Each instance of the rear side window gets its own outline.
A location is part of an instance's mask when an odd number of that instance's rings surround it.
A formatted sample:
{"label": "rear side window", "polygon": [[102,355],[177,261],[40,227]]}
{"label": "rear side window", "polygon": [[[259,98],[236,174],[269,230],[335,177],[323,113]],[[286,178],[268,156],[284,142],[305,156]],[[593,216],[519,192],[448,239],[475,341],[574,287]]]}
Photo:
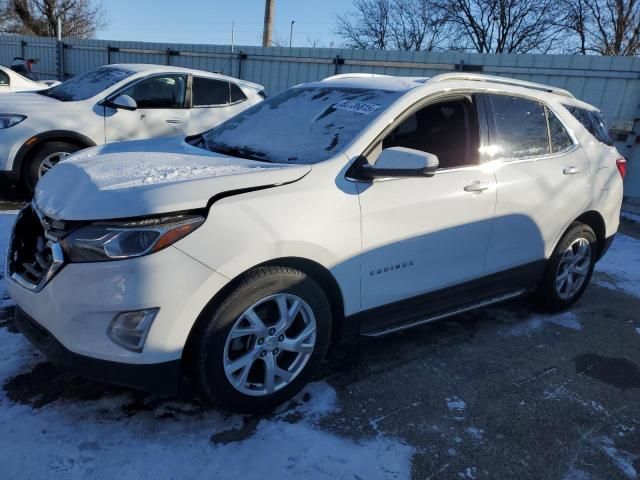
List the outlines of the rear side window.
{"label": "rear side window", "polygon": [[549,153],[549,139],[544,105],[538,102],[523,98],[503,95],[489,95],[493,107],[495,131],[494,138],[491,142],[496,151],[495,158],[508,159],[515,159],[531,157]]}
{"label": "rear side window", "polygon": [[554,113],[547,108],[546,110],[547,114],[550,134],[551,148],[551,153],[560,153],[569,148],[574,144],[563,125]]}
{"label": "rear side window", "polygon": [[193,107],[208,107],[226,105],[230,103],[230,82],[214,79],[195,77],[193,79],[193,98],[192,103]]}
{"label": "rear side window", "polygon": [[593,111],[570,105],[564,105],[567,109],[591,134],[595,138],[599,141],[607,145],[612,146],[613,142],[605,126],[602,114],[598,111]]}

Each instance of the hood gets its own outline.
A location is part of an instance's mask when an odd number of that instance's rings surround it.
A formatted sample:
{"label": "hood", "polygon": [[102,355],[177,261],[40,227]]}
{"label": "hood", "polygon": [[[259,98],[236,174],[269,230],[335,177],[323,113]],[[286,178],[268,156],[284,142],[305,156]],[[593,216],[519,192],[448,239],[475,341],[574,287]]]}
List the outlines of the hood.
{"label": "hood", "polygon": [[[9,95],[3,95],[0,100],[0,113],[15,113],[19,114],[28,113],[32,111],[38,112],[44,106],[56,108],[57,105],[67,103],[35,92],[13,92]],[[49,88],[43,85],[39,90],[44,90]]]}
{"label": "hood", "polygon": [[34,200],[39,211],[52,218],[66,220],[100,220],[135,217],[175,212],[206,207],[211,198],[226,192],[290,183],[299,180],[312,169],[307,165],[290,165],[265,163],[216,154],[187,144],[182,137],[167,139],[117,143],[84,150],[59,163],[37,184]]}

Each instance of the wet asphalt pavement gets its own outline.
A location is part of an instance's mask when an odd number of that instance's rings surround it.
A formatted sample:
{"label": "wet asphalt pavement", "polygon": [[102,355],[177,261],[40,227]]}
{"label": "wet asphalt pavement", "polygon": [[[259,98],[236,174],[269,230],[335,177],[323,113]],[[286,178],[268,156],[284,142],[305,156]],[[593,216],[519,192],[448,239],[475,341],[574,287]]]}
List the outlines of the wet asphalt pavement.
{"label": "wet asphalt pavement", "polygon": [[[561,479],[565,480],[638,478],[640,467],[640,291],[636,296],[592,282],[582,299],[568,312],[551,317],[535,311],[525,299],[455,317],[424,327],[334,350],[317,377],[335,388],[342,411],[322,419],[321,427],[326,431],[354,440],[380,435],[394,437],[414,447],[411,476],[416,479]],[[10,401],[36,408],[55,402],[86,402],[123,393],[123,388],[107,386],[60,373],[50,363],[42,363],[26,373],[7,379],[2,388]],[[166,401],[141,393],[133,393],[134,400],[123,407],[123,419],[153,409]],[[260,417],[246,417],[241,429],[225,432],[213,441],[236,441],[251,436]],[[640,223],[623,222],[622,231],[629,236],[640,240]],[[10,310],[0,312],[1,327],[11,329]],[[0,202],[0,211],[18,207],[16,203]],[[173,419],[185,413],[168,411]],[[205,408],[193,403],[193,409]]]}

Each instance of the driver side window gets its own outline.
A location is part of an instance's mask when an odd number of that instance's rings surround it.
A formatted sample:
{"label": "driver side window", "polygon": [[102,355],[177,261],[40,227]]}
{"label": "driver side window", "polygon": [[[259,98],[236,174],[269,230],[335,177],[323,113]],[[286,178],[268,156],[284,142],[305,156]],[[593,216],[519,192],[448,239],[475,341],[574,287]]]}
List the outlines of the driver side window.
{"label": "driver side window", "polygon": [[471,97],[466,96],[440,101],[429,105],[419,110],[406,119],[384,138],[382,145],[376,148],[372,156],[374,161],[383,149],[394,147],[404,147],[422,151],[436,155],[439,160],[439,169],[455,168],[478,163],[479,134],[477,116],[475,105]]}
{"label": "driver side window", "polygon": [[141,81],[129,87],[120,93],[123,95],[127,95],[134,99],[140,109],[178,109],[185,108],[186,76],[173,74],[175,75],[159,75]]}

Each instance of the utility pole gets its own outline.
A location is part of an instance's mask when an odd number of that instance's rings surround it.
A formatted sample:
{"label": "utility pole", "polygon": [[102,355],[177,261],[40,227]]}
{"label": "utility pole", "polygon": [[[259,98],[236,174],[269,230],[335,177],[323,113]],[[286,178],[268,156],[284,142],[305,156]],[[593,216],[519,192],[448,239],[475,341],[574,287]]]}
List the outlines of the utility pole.
{"label": "utility pole", "polygon": [[293,28],[295,21],[296,20],[293,20],[291,21],[290,30],[289,46],[291,49],[292,45],[292,42]]}
{"label": "utility pole", "polygon": [[265,13],[264,17],[263,40],[263,47],[270,47],[272,44],[272,40],[273,20],[275,8],[275,0],[265,0]]}

